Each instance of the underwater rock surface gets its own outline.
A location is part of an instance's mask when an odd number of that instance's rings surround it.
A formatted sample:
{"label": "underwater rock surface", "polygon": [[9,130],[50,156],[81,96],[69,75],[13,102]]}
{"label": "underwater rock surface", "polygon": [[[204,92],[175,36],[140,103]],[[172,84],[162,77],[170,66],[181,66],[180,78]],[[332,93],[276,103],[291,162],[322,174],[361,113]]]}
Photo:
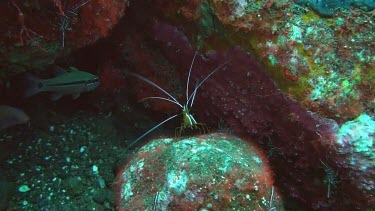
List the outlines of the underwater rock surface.
{"label": "underwater rock surface", "polygon": [[[240,42],[242,47],[256,52],[257,56],[266,67],[268,72],[282,90],[300,102],[310,110],[317,111],[323,116],[332,118],[345,120],[359,116],[361,112],[374,108],[370,102],[375,98],[374,93],[367,90],[374,85],[373,70],[375,66],[374,47],[375,27],[372,11],[349,7],[353,1],[314,1],[310,4],[327,5],[332,8],[339,5],[343,8],[331,19],[322,17],[313,10],[290,1],[258,1],[258,3],[239,1],[212,1],[205,6],[211,9],[223,25],[230,27],[229,32],[225,33],[228,39]],[[245,35],[232,36],[231,31],[239,30]],[[355,1],[359,4],[365,1]],[[371,1],[372,7],[375,1]]]}
{"label": "underwater rock surface", "polygon": [[335,13],[337,9],[350,9],[351,6],[356,7],[364,7],[368,10],[371,10],[375,8],[375,1],[373,0],[322,0],[295,0],[295,2],[299,4],[304,5],[310,6],[320,14],[323,15],[329,16],[333,16]]}
{"label": "underwater rock surface", "polygon": [[[299,209],[319,208],[328,207],[334,209],[342,209],[346,207],[367,207],[371,201],[373,190],[371,185],[365,186],[371,190],[364,192],[359,179],[350,176],[352,172],[350,168],[343,169],[342,161],[348,157],[338,156],[337,151],[340,147],[337,142],[338,132],[337,128],[344,123],[324,117],[305,108],[302,103],[293,100],[291,96],[282,92],[279,88],[280,84],[274,82],[267,72],[267,68],[260,64],[258,59],[254,55],[238,46],[225,50],[211,50],[197,55],[192,70],[191,81],[201,81],[212,71],[223,63],[229,61],[224,67],[203,84],[197,93],[195,103],[192,110],[198,122],[203,122],[215,128],[220,121],[224,122],[226,131],[251,138],[261,145],[267,154],[274,171],[278,176],[276,182],[279,188],[287,193],[288,197],[299,200],[303,205]],[[136,38],[126,46],[127,60],[131,65],[133,71],[143,75],[174,95],[183,99],[186,82],[186,77],[195,51],[187,35],[176,26],[160,21],[156,21],[142,27],[143,32],[152,37],[151,41],[144,36],[133,34]],[[129,88],[138,100],[152,96],[164,96],[147,83],[139,83],[139,79],[129,79]],[[148,101],[146,109],[152,111],[154,117],[161,120],[161,113],[178,113],[175,104],[163,101]],[[361,174],[362,179],[372,177],[373,173],[369,169]],[[150,44],[138,48],[137,42]],[[347,201],[348,193],[353,193],[354,197]],[[356,152],[352,151],[348,156],[355,156]],[[157,45],[157,52],[153,49]]]}
{"label": "underwater rock surface", "polygon": [[236,210],[284,210],[280,196],[273,184],[272,174],[266,160],[262,154],[257,148],[234,136],[219,133],[183,138],[164,138],[152,140],[140,149],[118,174],[116,183],[117,187],[118,210],[196,210],[200,209],[215,210],[231,209]]}
{"label": "underwater rock surface", "polygon": [[[267,156],[262,156],[262,164],[251,163],[257,175],[272,170],[273,180],[264,193],[266,208],[272,209],[270,198],[273,186],[275,196],[281,197],[286,210],[365,210],[375,208],[374,161],[375,71],[375,36],[374,13],[358,7],[342,8],[331,18],[323,17],[313,9],[290,0],[234,1],[201,0],[187,1],[136,1],[128,2],[116,0],[67,0],[65,5],[59,5],[59,1],[28,1],[14,0],[0,3],[0,12],[7,18],[0,20],[5,33],[1,33],[0,82],[0,100],[2,104],[22,108],[30,117],[30,124],[3,129],[0,139],[0,159],[5,165],[6,179],[21,187],[26,184],[32,191],[25,193],[18,192],[10,198],[9,209],[50,210],[69,209],[98,206],[113,210],[116,205],[107,192],[112,193],[111,184],[118,169],[133,152],[126,147],[135,139],[166,118],[183,112],[178,106],[165,100],[139,100],[154,96],[166,97],[158,89],[125,74],[129,72],[137,73],[156,83],[184,104],[186,88],[191,95],[195,86],[220,65],[226,64],[205,82],[196,93],[191,113],[200,124],[206,124],[211,132],[220,131],[238,135]],[[100,76],[100,86],[94,92],[85,94],[75,100],[65,98],[55,103],[49,102],[43,94],[27,100],[18,99],[9,78],[21,72],[31,72],[48,79],[52,63],[58,66],[74,66]],[[154,187],[146,198],[135,203],[135,193],[122,202],[155,208],[163,202],[169,202],[171,206],[183,201],[173,196],[178,202],[163,198],[168,190],[163,186]],[[174,195],[180,190],[190,168],[185,168],[181,174],[161,168],[155,171],[166,174],[143,173],[163,179],[164,183],[146,180],[147,184],[168,184]],[[175,128],[181,126],[181,116],[177,116],[138,142],[135,147],[143,145],[149,137],[174,136]],[[72,25],[60,28],[64,19],[61,14],[85,2],[78,10],[78,19],[69,19]],[[172,159],[160,161],[168,164],[182,156],[194,158],[197,153],[174,154]],[[194,192],[192,207],[208,192]],[[190,87],[186,87],[187,77],[195,52],[197,52],[190,79]],[[224,143],[221,148],[210,146],[213,152],[228,152]],[[218,160],[209,171],[221,172]],[[219,155],[241,162],[234,154]],[[229,182],[223,189],[232,187],[237,191],[241,189]],[[63,28],[66,35],[64,49],[61,38]],[[230,202],[226,196],[214,203]],[[88,188],[71,190],[84,184]],[[242,173],[251,182],[253,176]],[[177,183],[168,183],[168,175]],[[83,117],[79,116],[80,111],[87,111]],[[19,20],[21,11],[25,22]],[[190,135],[200,131],[187,131]],[[144,161],[149,154],[143,153]],[[166,147],[169,143],[158,143]],[[201,162],[213,162],[208,159]]]}
{"label": "underwater rock surface", "polygon": [[[351,173],[347,176],[349,180],[347,185],[342,185],[347,190],[357,190],[368,194],[369,202],[373,205],[375,205],[374,193],[375,187],[374,174],[375,176],[375,121],[374,117],[371,117],[366,114],[363,114],[353,120],[347,122],[340,127],[338,131],[337,146],[338,155],[336,157],[337,166],[341,169]],[[353,194],[353,198],[357,201],[363,201],[362,203],[367,203],[365,199],[359,196],[359,194]],[[349,186],[354,186],[354,189]]]}
{"label": "underwater rock surface", "polygon": [[48,65],[53,64],[57,58],[65,55],[79,48],[92,44],[101,38],[106,37],[124,14],[126,5],[126,1],[118,0],[70,0],[64,1],[60,0],[46,1],[41,0],[31,1],[14,0],[0,2],[0,12],[4,18],[0,22],[0,26],[2,30],[0,34],[0,79],[6,78],[27,71],[33,70],[44,71]]}

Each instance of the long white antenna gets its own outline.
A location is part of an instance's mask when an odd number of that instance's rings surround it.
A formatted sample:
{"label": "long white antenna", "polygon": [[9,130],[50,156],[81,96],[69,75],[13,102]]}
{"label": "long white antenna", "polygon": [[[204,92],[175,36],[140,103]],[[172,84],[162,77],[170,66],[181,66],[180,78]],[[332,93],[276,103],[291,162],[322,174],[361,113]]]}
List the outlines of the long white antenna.
{"label": "long white antenna", "polygon": [[[215,69],[200,82],[196,87],[193,92],[189,97],[186,104],[188,104],[190,100],[191,100],[196,97],[195,96],[195,95],[199,87],[211,76],[219,70],[230,61],[228,60]],[[190,109],[193,105],[193,102],[191,102]]]}
{"label": "long white antenna", "polygon": [[195,88],[192,94],[192,98],[190,102],[190,106],[187,104],[185,105],[189,107],[187,108],[192,108],[194,101],[196,93],[195,89],[196,91],[198,84],[199,83],[197,83]]}
{"label": "long white antenna", "polygon": [[188,103],[189,93],[189,85],[190,77],[192,69],[196,56],[198,52],[199,48],[197,48],[196,52],[195,50],[195,54],[194,56],[191,64],[190,67],[187,80],[186,87],[186,99]]}
{"label": "long white antenna", "polygon": [[179,106],[181,106],[174,101],[170,99],[156,96],[152,96],[154,97],[150,97],[144,98],[138,101],[139,102],[140,102],[150,99],[158,99],[168,101]]}
{"label": "long white antenna", "polygon": [[170,94],[162,88],[153,82],[146,78],[138,74],[130,72],[126,73],[128,74],[138,78],[139,79],[144,81],[155,87],[167,95],[172,99],[173,99],[174,103],[181,107],[182,108],[184,107]]}
{"label": "long white antenna", "polygon": [[133,146],[135,144],[140,140],[150,133],[157,128],[163,124],[174,118],[179,115],[181,114],[177,114],[173,116],[172,116],[161,122],[155,126],[145,133],[143,134],[132,142],[131,144],[127,146],[126,150]]}

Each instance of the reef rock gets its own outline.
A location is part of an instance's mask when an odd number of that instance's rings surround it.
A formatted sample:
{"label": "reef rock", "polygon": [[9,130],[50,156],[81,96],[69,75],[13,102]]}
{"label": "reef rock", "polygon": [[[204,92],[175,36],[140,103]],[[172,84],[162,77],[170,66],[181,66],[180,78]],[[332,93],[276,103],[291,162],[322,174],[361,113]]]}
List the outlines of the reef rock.
{"label": "reef rock", "polygon": [[4,32],[0,34],[0,79],[7,79],[12,76],[29,70],[38,71],[45,70],[48,65],[53,64],[57,57],[65,55],[74,50],[94,43],[99,39],[107,36],[112,28],[116,25],[124,13],[126,5],[126,1],[118,0],[70,0],[64,1],[60,0],[42,1],[43,0],[29,1],[13,0],[0,2],[0,12],[3,18],[0,22],[0,27]]}
{"label": "reef rock", "polygon": [[231,209],[236,210],[284,210],[281,200],[281,197],[273,183],[272,173],[262,153],[255,147],[237,137],[218,133],[185,138],[163,138],[153,140],[141,148],[119,173],[116,180],[118,206],[118,210],[196,210],[200,209],[215,210]]}
{"label": "reef rock", "polygon": [[[209,5],[223,24],[230,27],[229,31],[238,30],[248,36],[227,36],[234,40],[238,40],[244,49],[252,49],[267,67],[267,70],[282,90],[311,110],[318,112],[323,116],[341,120],[346,120],[354,118],[363,112],[371,108],[371,102],[374,98],[374,92],[369,92],[369,87],[374,86],[374,77],[372,73],[375,65],[374,53],[375,49],[373,40],[375,36],[375,26],[373,20],[373,11],[367,11],[374,8],[374,1],[292,1],[288,0],[280,1],[216,1],[212,0]],[[319,15],[308,7],[299,5],[294,2],[304,3],[301,5],[309,5],[324,14],[329,15],[335,14],[331,20]],[[354,3],[361,8],[352,7]]]}
{"label": "reef rock", "polygon": [[[299,202],[299,207],[293,209],[318,209],[325,208],[341,210],[346,209],[363,209],[373,206],[372,198],[374,190],[368,179],[374,176],[370,168],[360,173],[361,180],[351,176],[353,169],[357,169],[358,165],[352,168],[341,162],[351,156],[355,156],[356,152],[349,153],[343,157],[336,152],[341,149],[338,137],[338,129],[344,122],[322,117],[319,113],[311,112],[289,94],[279,88],[285,84],[273,80],[269,71],[256,56],[243,48],[238,46],[227,49],[218,46],[213,50],[202,49],[198,53],[193,64],[190,80],[192,84],[202,81],[213,70],[226,62],[225,66],[204,83],[199,89],[196,95],[194,105],[191,111],[194,115],[197,121],[208,125],[212,128],[219,128],[248,138],[258,143],[268,155],[268,159],[272,166],[272,170],[278,176],[275,182],[293,204]],[[170,23],[155,19],[141,24],[134,22],[142,28],[133,31],[142,33],[127,33],[133,42],[124,42],[123,55],[132,71],[141,74],[169,92],[179,100],[184,101],[185,92],[188,72],[196,50],[193,45],[188,33]],[[164,96],[160,91],[146,83],[139,83],[139,80],[129,77],[129,89],[138,100],[152,96]],[[149,100],[146,105],[156,119],[165,119],[165,114],[178,113],[178,107],[167,101]],[[195,85],[190,85],[190,94]],[[220,128],[220,124],[224,122],[224,128]],[[364,182],[367,187],[360,187]],[[348,194],[354,193],[355,197]]]}

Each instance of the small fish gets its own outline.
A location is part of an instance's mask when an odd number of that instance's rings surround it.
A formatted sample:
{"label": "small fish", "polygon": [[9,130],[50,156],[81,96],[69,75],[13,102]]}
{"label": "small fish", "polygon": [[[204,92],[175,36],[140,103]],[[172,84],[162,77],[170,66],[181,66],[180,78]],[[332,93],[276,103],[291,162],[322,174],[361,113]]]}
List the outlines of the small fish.
{"label": "small fish", "polygon": [[5,105],[0,105],[0,130],[10,127],[14,125],[23,124],[27,123],[29,120],[29,116],[27,115],[21,110],[20,109]]}
{"label": "small fish", "polygon": [[53,92],[51,99],[55,101],[59,99],[64,95],[72,95],[73,99],[75,99],[79,97],[81,93],[91,91],[95,89],[99,84],[99,78],[91,73],[80,71],[74,67],[70,67],[70,71],[65,71],[64,69],[60,68],[57,69],[59,72],[58,76],[48,79],[40,79],[32,75],[27,75],[26,78],[28,85],[25,95],[25,97],[30,97],[38,93],[43,92]]}

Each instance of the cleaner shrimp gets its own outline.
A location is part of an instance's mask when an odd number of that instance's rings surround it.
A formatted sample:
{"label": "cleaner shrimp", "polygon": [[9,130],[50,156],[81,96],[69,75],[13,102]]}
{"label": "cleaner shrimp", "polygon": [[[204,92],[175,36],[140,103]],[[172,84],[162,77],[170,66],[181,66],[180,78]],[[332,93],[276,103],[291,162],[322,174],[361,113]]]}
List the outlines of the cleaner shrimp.
{"label": "cleaner shrimp", "polygon": [[180,115],[182,115],[182,121],[181,126],[175,128],[175,136],[180,137],[185,129],[188,128],[193,129],[197,129],[201,132],[206,133],[209,131],[207,125],[197,122],[193,116],[190,112],[194,104],[195,97],[198,89],[204,82],[225,65],[230,61],[227,61],[220,65],[204,78],[201,82],[197,84],[192,93],[189,96],[189,88],[191,72],[193,67],[196,56],[197,56],[198,50],[197,50],[193,58],[189,71],[186,84],[186,100],[185,104],[181,104],[177,99],[168,92],[153,82],[141,75],[134,73],[130,72],[126,73],[135,77],[149,84],[163,92],[167,96],[165,97],[155,96],[142,99],[139,102],[151,99],[155,99],[167,101],[176,105],[181,108],[182,112],[169,117],[163,121],[156,125],[140,136],[128,145],[127,150],[150,133],[165,123],[175,118]]}

